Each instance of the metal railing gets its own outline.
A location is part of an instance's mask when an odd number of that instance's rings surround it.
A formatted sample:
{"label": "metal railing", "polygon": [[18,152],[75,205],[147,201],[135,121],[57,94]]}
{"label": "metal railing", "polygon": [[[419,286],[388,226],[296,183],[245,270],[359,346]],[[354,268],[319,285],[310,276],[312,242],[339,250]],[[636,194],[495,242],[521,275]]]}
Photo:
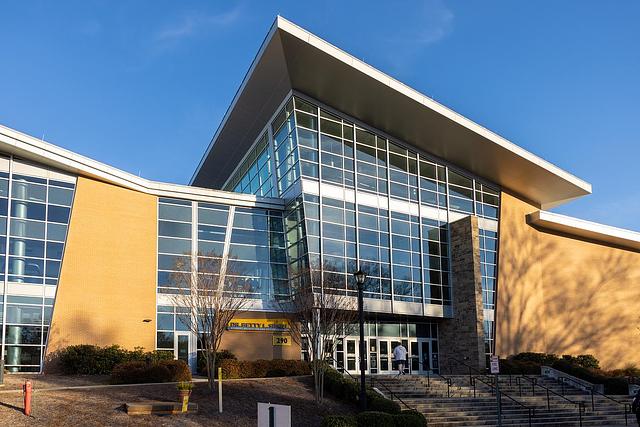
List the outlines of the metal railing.
{"label": "metal railing", "polygon": [[[426,372],[427,382],[427,388],[430,388],[431,374],[444,380],[447,385],[447,397],[450,398],[451,396],[451,388],[453,385],[453,381],[452,379],[432,370],[431,368],[425,369],[423,361],[418,358],[419,370],[422,366],[422,371]],[[413,359],[417,356],[410,356],[408,366],[409,364],[409,372],[411,373]]]}
{"label": "metal railing", "polygon": [[576,384],[582,387],[587,387],[591,397],[591,407],[592,411],[595,411],[595,395],[601,396],[619,405],[623,405],[624,409],[625,425],[628,425],[628,415],[633,414],[631,406],[628,402],[623,402],[616,399],[603,393],[596,391],[593,386],[587,386],[583,383],[577,381],[572,378],[568,377],[558,376],[557,381],[561,383],[562,391],[563,395],[565,392],[564,386],[566,382],[571,382]]}
{"label": "metal railing", "polygon": [[[385,390],[389,395],[393,402],[394,398],[408,409],[410,410],[417,411],[417,408],[411,407],[395,393],[391,390],[383,383],[379,383]],[[355,381],[359,386],[360,382],[359,378],[355,378],[352,374],[348,372],[342,363],[330,355],[330,359],[341,369],[340,373],[346,374],[354,381]],[[374,381],[372,376],[370,376],[370,384],[373,389],[374,386]]]}
{"label": "metal railing", "polygon": [[480,381],[491,388],[493,393],[497,395],[499,394],[500,403],[501,405],[502,398],[505,397],[511,401],[527,410],[528,419],[528,423],[530,427],[532,424],[532,420],[535,416],[535,407],[530,407],[518,401],[512,397],[502,391],[498,391],[497,386],[491,383],[494,381],[486,381],[479,376],[471,376],[470,379],[472,383],[474,395],[474,399],[476,396],[476,381]]}
{"label": "metal railing", "polygon": [[531,378],[524,374],[518,378],[527,379],[532,385],[532,395],[535,396],[535,388],[536,386],[541,388],[546,391],[547,409],[550,412],[551,408],[550,402],[551,404],[550,394],[553,394],[570,403],[577,406],[579,418],[579,425],[582,426],[582,416],[586,411],[586,406],[584,402],[580,401],[574,401],[559,393],[543,385],[537,383],[537,378]]}

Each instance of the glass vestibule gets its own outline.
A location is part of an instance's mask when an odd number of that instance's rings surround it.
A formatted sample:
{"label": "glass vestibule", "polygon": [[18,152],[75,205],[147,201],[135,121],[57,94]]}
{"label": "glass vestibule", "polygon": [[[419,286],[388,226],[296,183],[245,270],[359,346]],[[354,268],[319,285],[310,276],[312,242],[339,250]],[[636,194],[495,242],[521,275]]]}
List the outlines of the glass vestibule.
{"label": "glass vestibule", "polygon": [[[367,374],[392,374],[397,372],[393,350],[401,343],[407,350],[407,361],[405,365],[405,374],[425,374],[429,371],[434,372],[439,372],[437,333],[437,324],[401,325],[396,324],[398,333],[404,333],[415,336],[365,336],[365,361]],[[359,337],[350,336],[338,341],[334,355],[336,367],[340,370],[345,369],[352,374],[359,374]],[[396,328],[372,324],[368,324],[365,330],[370,333],[388,334]]]}

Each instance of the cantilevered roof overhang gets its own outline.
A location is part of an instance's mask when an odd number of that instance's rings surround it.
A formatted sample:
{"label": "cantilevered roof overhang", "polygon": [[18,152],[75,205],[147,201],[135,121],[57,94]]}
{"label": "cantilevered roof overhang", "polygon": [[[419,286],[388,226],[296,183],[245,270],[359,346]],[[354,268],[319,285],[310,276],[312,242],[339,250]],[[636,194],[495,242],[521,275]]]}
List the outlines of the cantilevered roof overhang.
{"label": "cantilevered roof overhang", "polygon": [[279,16],[269,32],[191,180],[192,185],[221,188],[286,95],[292,91],[299,91],[411,145],[480,176],[518,194],[545,209],[591,193],[591,185],[440,104]]}

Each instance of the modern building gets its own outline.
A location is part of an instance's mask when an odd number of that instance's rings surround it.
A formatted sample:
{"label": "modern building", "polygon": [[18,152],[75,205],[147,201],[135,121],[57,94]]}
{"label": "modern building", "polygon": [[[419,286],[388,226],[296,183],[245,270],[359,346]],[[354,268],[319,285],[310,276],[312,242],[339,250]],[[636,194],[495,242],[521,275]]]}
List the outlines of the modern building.
{"label": "modern building", "polygon": [[[151,182],[5,127],[0,127],[0,215],[2,353],[8,371],[40,372],[61,348],[74,344],[117,345],[170,351],[194,365],[198,342],[185,325],[184,309],[171,303],[182,281],[207,265],[217,265],[213,279],[251,298],[247,311],[231,323],[222,345],[244,359],[305,357],[306,350],[285,339],[287,331],[275,299],[288,296],[293,284],[305,283],[303,275],[319,270],[323,279],[313,287],[349,296],[357,294],[352,273],[360,268],[368,274],[365,290],[367,369],[371,374],[391,371],[391,349],[401,341],[413,356],[412,371],[446,370],[453,359],[484,368],[487,354],[506,356],[523,351],[542,351],[563,354],[593,354],[609,367],[636,361],[633,350],[640,344],[639,320],[640,234],[553,213],[546,210],[590,193],[591,185],[467,119],[282,18],[276,19],[188,185]],[[334,357],[350,371],[358,369],[358,336],[348,336],[339,342]]]}

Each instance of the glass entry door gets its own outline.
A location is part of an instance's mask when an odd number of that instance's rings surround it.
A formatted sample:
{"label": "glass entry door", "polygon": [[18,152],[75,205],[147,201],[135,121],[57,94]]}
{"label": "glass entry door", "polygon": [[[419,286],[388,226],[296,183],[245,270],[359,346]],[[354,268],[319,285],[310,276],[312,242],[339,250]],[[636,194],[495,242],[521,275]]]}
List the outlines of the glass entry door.
{"label": "glass entry door", "polygon": [[437,341],[432,340],[428,339],[418,339],[418,343],[420,366],[420,372],[425,373],[428,371],[433,371],[438,372],[438,362],[437,355],[438,351],[437,346]]}
{"label": "glass entry door", "polygon": [[391,357],[392,357],[390,344],[390,340],[379,340],[378,342],[380,359],[379,368],[381,374],[389,373],[393,370]]}
{"label": "glass entry door", "polygon": [[174,357],[179,360],[183,360],[188,366],[190,363],[190,334],[187,332],[176,332],[174,336]]}
{"label": "glass entry door", "polygon": [[354,339],[347,338],[343,341],[345,341],[345,356],[346,362],[345,366],[347,371],[350,373],[355,373],[358,369],[358,340]]}

